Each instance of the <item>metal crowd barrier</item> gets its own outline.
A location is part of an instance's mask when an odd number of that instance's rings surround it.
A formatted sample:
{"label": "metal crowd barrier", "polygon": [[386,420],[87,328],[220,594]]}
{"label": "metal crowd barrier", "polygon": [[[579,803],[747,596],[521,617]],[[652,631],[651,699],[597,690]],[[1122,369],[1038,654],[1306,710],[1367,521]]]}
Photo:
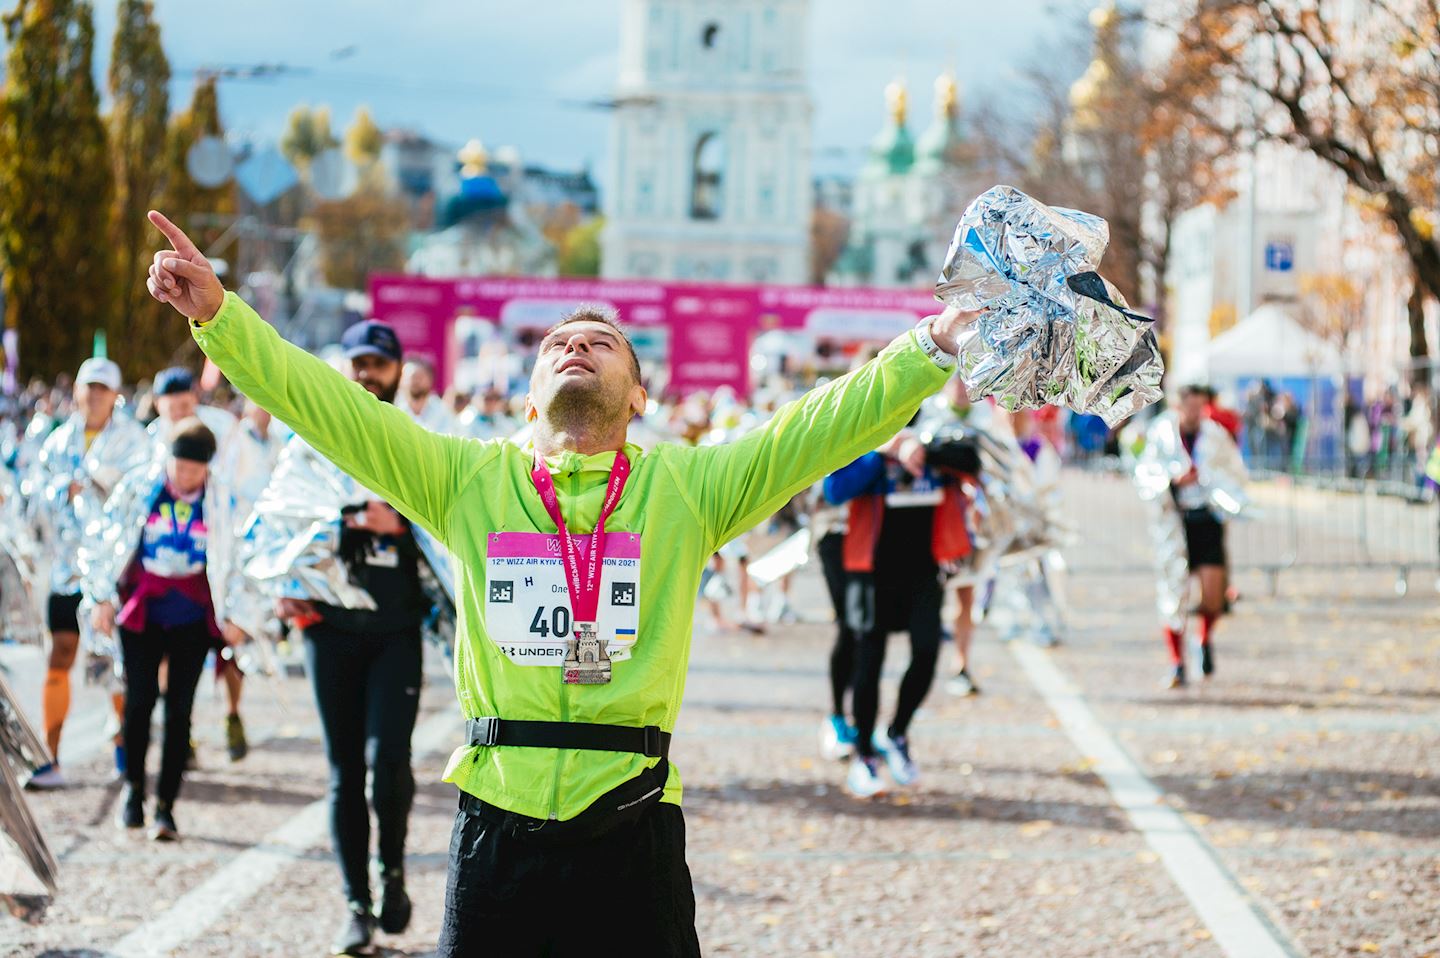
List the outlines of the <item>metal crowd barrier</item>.
{"label": "metal crowd barrier", "polygon": [[[1280,574],[1289,570],[1376,569],[1393,571],[1397,595],[1406,594],[1413,573],[1440,569],[1440,507],[1401,486],[1351,481],[1264,475],[1253,478],[1249,487],[1253,508],[1250,518],[1233,521],[1227,530],[1227,547],[1232,569],[1267,574],[1272,592],[1277,591]],[[1062,482],[1066,512],[1074,528],[1074,542],[1065,552],[1069,567],[1078,573],[1147,573],[1154,563],[1146,531],[1147,515],[1128,474],[1116,460],[1107,460],[1066,468]]]}

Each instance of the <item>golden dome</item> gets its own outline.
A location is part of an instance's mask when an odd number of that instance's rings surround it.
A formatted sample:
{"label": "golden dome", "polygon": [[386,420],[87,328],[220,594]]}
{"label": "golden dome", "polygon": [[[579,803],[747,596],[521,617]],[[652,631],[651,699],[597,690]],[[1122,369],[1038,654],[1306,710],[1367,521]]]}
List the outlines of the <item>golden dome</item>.
{"label": "golden dome", "polygon": [[888,107],[892,119],[897,126],[903,126],[906,122],[908,107],[908,95],[903,78],[897,78],[886,86],[885,93]]}
{"label": "golden dome", "polygon": [[959,96],[958,83],[953,73],[948,71],[936,79],[934,86],[935,91],[937,112],[940,116],[953,118],[958,114],[959,102]]}
{"label": "golden dome", "polygon": [[1096,30],[1103,30],[1114,22],[1117,16],[1117,12],[1113,0],[1091,10],[1089,17],[1089,21]]}
{"label": "golden dome", "polygon": [[475,177],[484,174],[488,166],[489,156],[488,152],[479,139],[470,139],[458,153],[457,157],[462,164],[461,175],[465,177]]}

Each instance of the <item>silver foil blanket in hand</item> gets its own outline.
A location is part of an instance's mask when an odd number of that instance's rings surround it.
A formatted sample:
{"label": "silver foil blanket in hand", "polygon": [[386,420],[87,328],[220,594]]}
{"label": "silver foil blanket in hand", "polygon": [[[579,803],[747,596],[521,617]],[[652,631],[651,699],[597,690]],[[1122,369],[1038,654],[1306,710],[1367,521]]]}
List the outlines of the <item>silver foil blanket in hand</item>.
{"label": "silver foil blanket in hand", "polygon": [[1111,426],[1160,398],[1163,367],[1151,320],[1130,311],[1121,294],[1096,271],[1110,236],[1105,220],[1081,211],[1049,207],[1011,186],[995,186],[972,202],[959,221],[936,288],[936,298],[948,305],[982,313],[981,318],[961,335],[958,370],[972,398],[991,396],[1010,410],[1053,404],[1100,416]]}
{"label": "silver foil blanket in hand", "polygon": [[[383,499],[335,466],[300,438],[292,436],[282,452],[271,481],[256,502],[245,532],[244,572],[272,597],[304,599],[349,609],[375,610],[375,599],[352,581],[339,551],[343,509]],[[420,583],[435,607],[425,626],[426,635],[449,656],[452,650],[456,616],[454,573],[450,556],[442,544],[418,525],[411,525],[423,558]]]}

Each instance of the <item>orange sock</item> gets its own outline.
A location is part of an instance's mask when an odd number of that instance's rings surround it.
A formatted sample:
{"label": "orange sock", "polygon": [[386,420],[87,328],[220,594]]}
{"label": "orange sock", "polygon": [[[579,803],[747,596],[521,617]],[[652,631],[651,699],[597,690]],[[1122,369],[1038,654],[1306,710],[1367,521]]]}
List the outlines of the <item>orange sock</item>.
{"label": "orange sock", "polygon": [[114,743],[117,745],[123,744],[123,733],[125,702],[125,694],[122,692],[113,692],[111,695],[112,707],[120,725],[121,731],[116,734]]}
{"label": "orange sock", "polygon": [[1200,643],[1203,646],[1209,646],[1218,617],[1214,615],[1207,614],[1201,616]]}
{"label": "orange sock", "polygon": [[42,718],[48,740],[57,743],[70,706],[71,692],[69,670],[49,668],[46,674],[42,697]]}

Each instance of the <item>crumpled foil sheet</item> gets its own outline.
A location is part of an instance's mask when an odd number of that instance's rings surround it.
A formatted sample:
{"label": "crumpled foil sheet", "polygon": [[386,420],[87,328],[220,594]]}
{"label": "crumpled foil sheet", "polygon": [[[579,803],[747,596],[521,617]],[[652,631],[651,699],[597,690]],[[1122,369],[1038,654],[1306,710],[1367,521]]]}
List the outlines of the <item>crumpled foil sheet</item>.
{"label": "crumpled foil sheet", "polygon": [[247,532],[244,572],[271,596],[311,600],[343,608],[373,610],[377,607],[373,597],[352,582],[338,552],[344,507],[379,498],[320,456],[312,447],[297,438],[290,441],[281,455],[271,482],[256,502]]}
{"label": "crumpled foil sheet", "polygon": [[26,802],[16,770],[20,768],[32,769],[50,759],[45,746],[22,712],[0,673],[0,901],[14,917],[31,922],[40,921],[56,890],[57,864]]}
{"label": "crumpled foil sheet", "polygon": [[[338,551],[343,508],[384,498],[365,488],[298,437],[290,439],[281,455],[271,481],[256,502],[244,533],[243,572],[269,596],[304,599],[350,609],[374,610],[377,606],[372,596],[352,582]],[[422,555],[420,584],[435,606],[423,624],[424,636],[451,660],[457,619],[453,565],[446,547],[418,525],[411,526]]]}
{"label": "crumpled foil sheet", "polygon": [[973,399],[993,395],[1003,407],[1013,410],[1053,404],[1100,416],[1111,426],[1161,398],[1163,367],[1151,320],[1130,311],[1118,291],[1098,274],[1097,266],[1110,238],[1105,220],[1081,211],[1048,207],[1012,186],[996,186],[982,194],[963,212],[936,287],[936,299],[960,309],[984,312],[961,336],[958,371]]}
{"label": "crumpled foil sheet", "polygon": [[[103,517],[107,499],[123,477],[150,462],[154,453],[154,440],[126,411],[117,408],[109,425],[86,448],[83,416],[73,415],[54,430],[44,442],[30,480],[38,501],[35,509],[50,568],[49,592],[69,594],[80,590],[82,576],[75,563],[89,523]],[[68,492],[72,483],[78,484],[79,492],[72,498]]]}
{"label": "crumpled foil sheet", "polygon": [[0,466],[0,638],[23,644],[43,646],[47,635],[41,603],[49,593],[42,570],[45,564],[40,543],[30,520],[19,482],[7,468]]}

